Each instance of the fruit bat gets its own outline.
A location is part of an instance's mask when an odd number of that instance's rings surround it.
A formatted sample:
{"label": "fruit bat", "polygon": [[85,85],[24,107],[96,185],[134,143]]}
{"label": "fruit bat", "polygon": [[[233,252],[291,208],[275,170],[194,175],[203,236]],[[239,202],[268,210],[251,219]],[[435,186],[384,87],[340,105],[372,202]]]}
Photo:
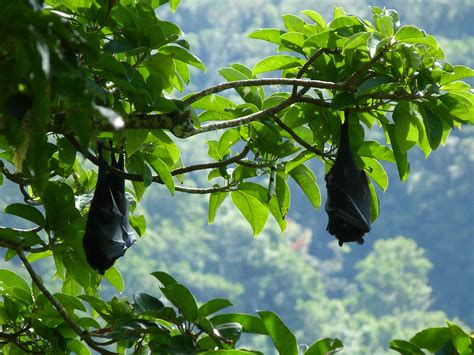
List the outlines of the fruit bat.
{"label": "fruit bat", "polygon": [[[129,203],[126,198],[125,193],[125,179],[106,170],[107,164],[102,155],[103,142],[98,144],[98,155],[100,162],[96,187],[90,207],[88,215],[85,234],[83,238],[83,246],[87,260],[90,266],[100,274],[104,274],[105,270],[109,268],[114,264],[115,260],[124,255],[125,251],[137,240],[128,219],[129,209]],[[118,161],[116,160],[115,153],[111,152],[111,166],[122,171],[124,170],[124,156],[121,152]]]}
{"label": "fruit bat", "polygon": [[345,123],[341,126],[340,137],[340,142],[335,162],[325,177],[327,190],[327,200],[325,208],[329,218],[327,229],[328,232],[339,240],[338,244],[341,246],[345,243],[350,242],[356,242],[363,245],[363,235],[371,230],[370,219],[370,194],[367,177],[364,171],[359,169],[352,154],[350,146],[348,130],[349,126],[349,114],[345,113]]}

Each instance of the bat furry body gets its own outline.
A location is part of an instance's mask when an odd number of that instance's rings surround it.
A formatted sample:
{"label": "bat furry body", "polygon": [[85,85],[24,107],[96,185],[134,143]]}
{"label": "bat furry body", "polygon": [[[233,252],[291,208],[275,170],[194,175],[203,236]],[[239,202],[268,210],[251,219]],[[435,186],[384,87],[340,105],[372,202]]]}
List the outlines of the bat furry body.
{"label": "bat furry body", "polygon": [[329,219],[327,227],[327,231],[338,239],[340,246],[348,242],[356,242],[360,244],[364,242],[363,238],[364,234],[369,232],[371,228],[370,223],[370,192],[367,177],[364,170],[360,170],[357,166],[350,147],[348,130],[349,124],[349,116],[346,112],[344,124],[341,127],[340,138],[340,142],[335,162],[325,177],[327,190],[327,200],[325,209],[328,214]]}
{"label": "bat furry body", "polygon": [[[106,166],[107,164],[103,158],[102,153],[102,147],[99,143],[98,152],[100,163],[98,173],[98,178],[96,187],[89,211],[86,228],[86,232],[83,238],[83,245],[87,260],[90,266],[100,274],[104,274],[105,270],[109,268],[114,264],[115,260],[124,255],[125,251],[136,241],[135,233],[130,225],[128,218],[129,210],[129,204],[125,195],[125,182],[123,178],[111,173],[107,173]],[[123,153],[121,153],[117,162],[114,152],[112,153],[111,162],[113,167],[123,171],[124,167],[124,160]]]}

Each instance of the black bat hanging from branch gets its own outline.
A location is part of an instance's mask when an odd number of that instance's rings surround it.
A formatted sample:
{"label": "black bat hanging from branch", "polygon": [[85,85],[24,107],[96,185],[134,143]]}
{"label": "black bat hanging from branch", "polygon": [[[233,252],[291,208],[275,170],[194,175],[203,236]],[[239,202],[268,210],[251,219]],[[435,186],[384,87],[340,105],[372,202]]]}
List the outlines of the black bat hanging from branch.
{"label": "black bat hanging from branch", "polygon": [[364,242],[363,238],[364,234],[369,232],[371,228],[370,221],[370,206],[371,200],[367,177],[365,172],[357,167],[356,163],[351,151],[348,132],[349,128],[349,113],[346,111],[344,124],[341,127],[340,138],[340,142],[335,162],[325,177],[327,190],[327,200],[325,208],[329,218],[327,230],[330,234],[335,236],[339,241],[340,246],[348,242],[356,242],[360,244]]}
{"label": "black bat hanging from branch", "polygon": [[[115,260],[124,255],[125,252],[136,240],[135,234],[131,227],[128,219],[129,209],[129,203],[126,198],[125,193],[125,179],[113,173],[108,173],[106,168],[107,164],[103,157],[102,150],[102,143],[98,144],[98,154],[100,162],[99,166],[97,184],[89,211],[86,228],[86,232],[83,238],[83,246],[89,265],[100,274],[104,274],[105,270],[109,268],[114,264]],[[111,151],[111,166],[123,171],[124,169],[124,157],[121,152],[117,162],[115,153]]]}

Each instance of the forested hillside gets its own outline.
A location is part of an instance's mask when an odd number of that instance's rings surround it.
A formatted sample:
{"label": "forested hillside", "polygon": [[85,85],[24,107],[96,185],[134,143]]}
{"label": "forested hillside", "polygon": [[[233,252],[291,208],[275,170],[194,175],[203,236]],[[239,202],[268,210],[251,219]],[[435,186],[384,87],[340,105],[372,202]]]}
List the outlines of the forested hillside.
{"label": "forested hillside", "polygon": [[[337,337],[343,340],[346,354],[384,354],[390,339],[409,337],[424,327],[443,325],[446,318],[474,328],[474,304],[472,281],[474,277],[473,253],[474,245],[474,130],[472,126],[454,132],[443,149],[426,158],[421,151],[411,152],[411,174],[405,183],[399,182],[395,166],[385,166],[390,178],[387,192],[378,191],[381,212],[364,244],[337,246],[337,241],[326,232],[327,216],[323,209],[315,210],[300,190],[293,189],[287,229],[283,234],[276,223],[270,223],[257,238],[236,208],[226,201],[220,209],[215,222],[208,225],[208,196],[180,194],[172,197],[165,186],[155,186],[147,191],[136,211],[146,216],[147,228],[145,235],[115,264],[125,277],[125,294],[131,297],[137,291],[157,293],[150,272],[162,269],[191,288],[200,301],[214,297],[231,298],[234,302],[234,311],[245,312],[266,309],[276,311],[303,341],[310,342],[316,338]],[[195,53],[207,67],[206,73],[194,72],[190,91],[195,91],[223,81],[217,71],[230,63],[239,62],[253,67],[258,60],[270,54],[273,47],[246,37],[249,32],[261,27],[282,28],[281,14],[312,8],[330,19],[335,4],[361,16],[368,16],[371,5],[397,9],[404,24],[417,25],[439,38],[450,63],[473,66],[474,28],[474,2],[467,0],[437,1],[354,1],[184,0],[177,12],[173,14],[165,7],[158,14],[180,25]],[[204,160],[208,147],[196,138],[179,141],[183,162]],[[6,182],[0,188],[0,207],[22,198],[16,187]],[[312,162],[311,166],[320,184],[324,183],[324,163]],[[195,174],[185,183],[189,186],[208,184],[207,175]],[[35,263],[47,276],[51,259]],[[245,339],[247,343],[264,347],[265,340],[256,337]],[[0,223],[8,226],[10,217],[0,212]],[[105,287],[102,293],[108,297],[117,292],[111,287]]]}

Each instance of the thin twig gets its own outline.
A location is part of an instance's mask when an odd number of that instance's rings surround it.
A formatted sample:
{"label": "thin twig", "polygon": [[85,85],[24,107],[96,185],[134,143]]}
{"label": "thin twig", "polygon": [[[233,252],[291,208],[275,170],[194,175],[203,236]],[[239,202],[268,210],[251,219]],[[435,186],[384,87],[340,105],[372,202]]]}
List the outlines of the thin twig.
{"label": "thin twig", "polygon": [[305,141],[300,137],[288,126],[275,115],[273,117],[276,123],[292,137],[295,141],[308,150],[320,156],[327,156],[327,153],[317,148],[316,148]]}
{"label": "thin twig", "polygon": [[51,303],[71,329],[92,349],[102,354],[113,355],[114,353],[102,348],[97,345],[94,341],[88,334],[88,333],[76,324],[66,310],[62,305],[49,291],[44,285],[42,281],[39,276],[38,276],[29,262],[27,258],[21,250],[17,249],[16,251],[19,257],[23,263],[30,276],[32,280],[41,291],[44,295]]}
{"label": "thin twig", "polygon": [[222,166],[226,166],[231,164],[237,162],[246,156],[250,150],[249,146],[245,146],[243,150],[239,154],[227,159],[222,160],[217,162],[198,164],[186,167],[178,168],[172,171],[171,170],[171,175],[176,176],[181,174],[199,170],[212,169],[217,168]]}
{"label": "thin twig", "polygon": [[[304,64],[300,69],[296,75],[296,79],[300,79],[306,71],[319,56],[328,51],[328,49],[324,48],[319,48]],[[294,84],[292,91],[292,96],[296,96],[298,88],[298,85]]]}

